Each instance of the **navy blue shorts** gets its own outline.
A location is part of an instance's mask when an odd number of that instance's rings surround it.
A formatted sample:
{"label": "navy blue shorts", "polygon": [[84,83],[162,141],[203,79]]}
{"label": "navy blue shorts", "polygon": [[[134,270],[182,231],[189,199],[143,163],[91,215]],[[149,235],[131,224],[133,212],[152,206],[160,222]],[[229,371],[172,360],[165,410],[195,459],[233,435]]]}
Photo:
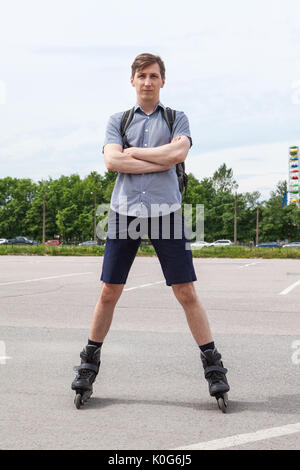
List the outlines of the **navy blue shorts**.
{"label": "navy blue shorts", "polygon": [[109,221],[109,228],[106,243],[102,269],[101,280],[106,283],[117,284],[125,284],[131,267],[141,242],[141,238],[145,235],[149,238],[157,254],[167,285],[193,282],[197,280],[193,264],[192,254],[189,241],[184,232],[184,218],[182,213],[172,213],[168,216],[164,216],[145,219],[128,216],[124,216],[114,213],[115,217],[114,222]]}

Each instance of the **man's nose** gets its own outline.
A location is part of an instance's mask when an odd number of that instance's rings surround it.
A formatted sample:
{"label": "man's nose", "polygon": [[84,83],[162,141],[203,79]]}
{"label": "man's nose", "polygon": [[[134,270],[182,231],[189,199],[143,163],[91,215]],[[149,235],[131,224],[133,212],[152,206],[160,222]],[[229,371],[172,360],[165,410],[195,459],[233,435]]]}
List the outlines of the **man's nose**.
{"label": "man's nose", "polygon": [[145,82],[145,86],[151,86],[151,78],[150,77],[146,77]]}

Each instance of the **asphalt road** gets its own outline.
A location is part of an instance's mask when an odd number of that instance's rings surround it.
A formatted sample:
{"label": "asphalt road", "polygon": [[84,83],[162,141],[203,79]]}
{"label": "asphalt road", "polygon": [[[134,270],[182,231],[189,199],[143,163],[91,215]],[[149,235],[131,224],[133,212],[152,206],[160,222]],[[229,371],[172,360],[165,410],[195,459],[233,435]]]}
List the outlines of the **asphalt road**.
{"label": "asphalt road", "polygon": [[70,385],[74,377],[73,366],[79,364],[79,352],[86,343],[93,309],[99,293],[102,257],[53,257],[1,256],[0,261],[0,417],[0,449],[164,449],[197,448],[264,449],[300,449],[300,263],[296,260],[194,259],[198,280],[196,286],[199,297],[208,313],[216,344],[223,356],[225,366],[229,369],[228,378],[231,388],[228,414],[223,414],[218,410],[216,401],[209,396],[198,350],[189,331],[183,310],[165,283],[157,258],[136,258],[124,292],[117,306],[112,326],[102,349],[100,373],[95,384],[93,397],[82,409],[76,410]]}

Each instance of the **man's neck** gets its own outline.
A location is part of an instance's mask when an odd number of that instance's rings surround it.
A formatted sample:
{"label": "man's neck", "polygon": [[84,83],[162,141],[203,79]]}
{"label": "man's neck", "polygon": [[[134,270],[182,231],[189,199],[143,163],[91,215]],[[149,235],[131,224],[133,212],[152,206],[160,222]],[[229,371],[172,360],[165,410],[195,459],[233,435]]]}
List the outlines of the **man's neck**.
{"label": "man's neck", "polygon": [[148,102],[144,102],[140,100],[138,102],[139,105],[147,115],[150,115],[152,113],[159,102],[159,100],[154,103]]}

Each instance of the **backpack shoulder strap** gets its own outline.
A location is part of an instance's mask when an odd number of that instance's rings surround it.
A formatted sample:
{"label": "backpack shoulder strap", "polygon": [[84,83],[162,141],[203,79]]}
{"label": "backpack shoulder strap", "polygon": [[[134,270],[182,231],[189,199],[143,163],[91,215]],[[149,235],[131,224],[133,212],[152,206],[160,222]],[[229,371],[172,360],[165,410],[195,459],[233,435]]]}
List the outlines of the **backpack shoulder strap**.
{"label": "backpack shoulder strap", "polygon": [[[176,164],[176,171],[178,179],[179,187],[181,193],[185,192],[186,194],[188,182],[188,176],[185,172],[185,162],[181,162]],[[171,135],[172,134],[174,122],[175,122],[176,115],[176,111],[168,107],[167,106],[163,112],[163,116],[165,120],[168,125]]]}
{"label": "backpack shoulder strap", "polygon": [[168,107],[166,107],[163,111],[163,116],[169,128],[171,135],[173,130],[173,125],[175,121],[176,115],[176,111]]}
{"label": "backpack shoulder strap", "polygon": [[122,138],[124,137],[127,129],[132,120],[134,115],[135,107],[131,108],[131,109],[124,112],[121,121],[121,127],[120,131],[121,131]]}
{"label": "backpack shoulder strap", "polygon": [[126,148],[130,147],[126,135],[126,131],[132,120],[134,115],[135,107],[134,107],[129,110],[125,111],[122,116],[120,130],[124,148]]}

